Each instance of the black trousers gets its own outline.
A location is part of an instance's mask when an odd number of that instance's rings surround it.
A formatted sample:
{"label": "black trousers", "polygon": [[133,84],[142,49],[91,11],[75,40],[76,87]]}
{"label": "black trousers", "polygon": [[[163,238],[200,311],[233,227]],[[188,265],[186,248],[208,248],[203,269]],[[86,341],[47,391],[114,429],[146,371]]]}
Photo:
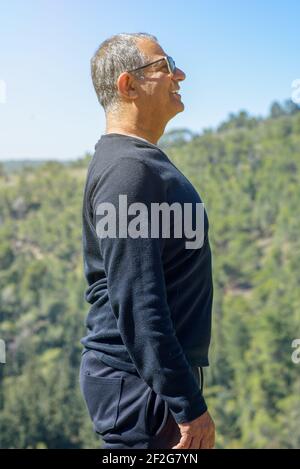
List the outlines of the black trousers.
{"label": "black trousers", "polygon": [[[144,449],[170,449],[180,441],[180,433],[179,428],[170,411],[165,401],[148,386],[138,373],[124,371],[113,368],[102,362],[97,353],[92,350],[87,350],[82,354],[79,376],[80,388],[95,431],[103,441],[102,449],[127,449],[131,448]],[[203,389],[203,377],[202,368],[192,367],[197,382]]]}

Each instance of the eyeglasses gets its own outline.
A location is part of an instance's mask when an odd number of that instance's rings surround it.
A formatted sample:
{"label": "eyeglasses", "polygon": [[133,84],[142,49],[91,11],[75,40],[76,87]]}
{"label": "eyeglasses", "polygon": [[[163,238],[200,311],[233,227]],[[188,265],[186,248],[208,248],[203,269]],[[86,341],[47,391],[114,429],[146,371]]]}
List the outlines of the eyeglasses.
{"label": "eyeglasses", "polygon": [[142,66],[131,70],[127,70],[128,73],[140,70],[162,61],[165,60],[167,64],[169,73],[173,75],[176,71],[176,67],[175,62],[173,58],[169,56],[164,56],[164,57],[155,61]]}

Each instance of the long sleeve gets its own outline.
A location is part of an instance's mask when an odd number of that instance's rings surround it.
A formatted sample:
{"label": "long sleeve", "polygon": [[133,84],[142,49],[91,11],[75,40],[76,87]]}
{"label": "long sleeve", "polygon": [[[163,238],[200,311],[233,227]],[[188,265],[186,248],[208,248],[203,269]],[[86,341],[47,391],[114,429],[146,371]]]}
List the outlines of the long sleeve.
{"label": "long sleeve", "polygon": [[[122,157],[118,161],[107,166],[98,179],[91,196],[91,202],[95,227],[102,226],[100,222],[105,212],[98,209],[108,203],[115,207],[117,226],[116,237],[104,237],[103,232],[98,237],[100,249],[106,275],[109,299],[122,340],[132,360],[142,379],[167,402],[170,410],[177,423],[188,422],[203,414],[208,408],[194,377],[189,363],[176,336],[168,304],[163,265],[163,252],[165,240],[160,235],[157,239],[150,236],[145,237],[119,236],[119,216],[125,217],[124,209],[119,210],[119,195],[127,195],[127,207],[136,202],[144,203],[148,210],[148,233],[151,233],[151,202],[166,202],[166,188],[160,175],[148,165],[134,157]],[[140,213],[138,211],[135,216],[128,214],[128,223]]]}

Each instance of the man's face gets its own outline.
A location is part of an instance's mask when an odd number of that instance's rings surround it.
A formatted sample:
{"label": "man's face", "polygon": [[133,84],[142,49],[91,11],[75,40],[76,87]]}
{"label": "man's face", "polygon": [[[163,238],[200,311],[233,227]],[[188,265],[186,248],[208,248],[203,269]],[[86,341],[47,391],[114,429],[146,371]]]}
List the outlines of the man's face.
{"label": "man's face", "polygon": [[[178,113],[184,111],[184,106],[180,95],[173,93],[180,88],[179,82],[185,80],[185,73],[177,67],[174,74],[169,73],[166,61],[164,59],[160,62],[143,69],[145,78],[138,81],[138,86],[139,98],[136,104],[144,114],[146,113],[152,121],[153,118],[157,123],[166,123]],[[159,59],[167,55],[160,45],[147,39],[140,39],[138,43],[139,48],[150,58],[149,63]]]}

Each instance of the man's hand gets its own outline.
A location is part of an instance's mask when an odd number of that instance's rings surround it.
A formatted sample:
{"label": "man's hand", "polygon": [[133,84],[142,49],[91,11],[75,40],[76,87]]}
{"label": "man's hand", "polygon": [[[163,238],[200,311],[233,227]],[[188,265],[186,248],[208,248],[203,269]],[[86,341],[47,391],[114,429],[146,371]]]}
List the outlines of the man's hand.
{"label": "man's hand", "polygon": [[199,417],[190,422],[178,424],[181,434],[181,438],[179,442],[176,446],[172,447],[172,449],[209,449],[214,447],[215,441],[215,425],[210,415],[207,411]]}

